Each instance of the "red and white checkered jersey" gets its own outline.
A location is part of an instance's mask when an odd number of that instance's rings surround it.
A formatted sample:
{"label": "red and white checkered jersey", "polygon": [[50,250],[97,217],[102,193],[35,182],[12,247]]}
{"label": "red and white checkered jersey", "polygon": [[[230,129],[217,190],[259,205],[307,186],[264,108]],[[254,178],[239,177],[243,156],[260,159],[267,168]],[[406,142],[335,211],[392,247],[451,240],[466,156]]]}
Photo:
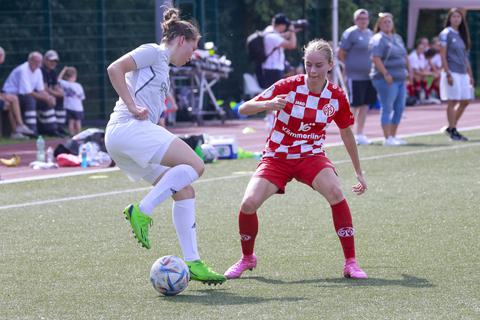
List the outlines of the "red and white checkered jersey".
{"label": "red and white checkered jersey", "polygon": [[321,94],[310,92],[306,83],[306,75],[296,75],[277,82],[254,99],[258,101],[270,100],[279,95],[286,94],[287,105],[283,109],[275,112],[275,118],[274,125],[267,139],[263,157],[295,159],[324,154],[323,146],[325,139],[326,129],[333,119],[340,129],[350,127],[355,121],[347,99],[343,90],[336,85],[328,82]]}

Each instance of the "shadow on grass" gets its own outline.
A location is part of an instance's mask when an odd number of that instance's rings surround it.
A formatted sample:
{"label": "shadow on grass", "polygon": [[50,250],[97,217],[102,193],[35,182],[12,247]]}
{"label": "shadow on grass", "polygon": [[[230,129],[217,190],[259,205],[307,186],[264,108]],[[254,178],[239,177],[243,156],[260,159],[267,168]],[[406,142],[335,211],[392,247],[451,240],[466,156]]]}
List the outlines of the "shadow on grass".
{"label": "shadow on grass", "polygon": [[[278,302],[297,302],[305,300],[305,298],[297,297],[289,297],[267,298],[259,296],[255,296],[253,291],[251,295],[245,296],[236,295],[224,288],[221,289],[213,288],[211,289],[203,289],[193,291],[198,294],[189,294],[189,290],[177,296],[169,297],[160,295],[158,298],[177,303],[191,303],[207,305],[247,305],[265,303],[273,301]],[[199,292],[202,295],[198,295]]]}
{"label": "shadow on grass", "polygon": [[275,279],[267,279],[269,278],[254,276],[256,277],[242,278],[246,280],[250,279],[269,284],[283,285],[288,284],[315,284],[320,287],[331,287],[336,286],[343,287],[347,286],[354,287],[360,286],[361,287],[370,287],[393,286],[398,286],[414,288],[431,288],[435,286],[429,282],[429,280],[405,274],[402,274],[402,279],[384,279],[380,278],[358,279],[336,278],[325,278],[309,279],[294,281],[286,281]]}

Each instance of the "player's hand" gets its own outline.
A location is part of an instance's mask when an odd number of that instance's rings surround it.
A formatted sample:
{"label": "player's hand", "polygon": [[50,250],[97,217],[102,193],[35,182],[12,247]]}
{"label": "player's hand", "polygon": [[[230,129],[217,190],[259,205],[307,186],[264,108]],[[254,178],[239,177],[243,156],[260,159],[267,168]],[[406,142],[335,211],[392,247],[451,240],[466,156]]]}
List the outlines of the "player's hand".
{"label": "player's hand", "polygon": [[454,83],[452,75],[449,73],[447,75],[447,81],[449,86],[453,86],[453,82]]}
{"label": "player's hand", "polygon": [[389,85],[393,83],[393,78],[390,74],[386,74],[388,75],[384,76],[384,78]]}
{"label": "player's hand", "polygon": [[276,111],[280,110],[284,108],[287,102],[284,97],[288,96],[285,94],[283,95],[279,95],[275,97],[275,98],[271,100],[266,102],[265,106],[267,111]]}
{"label": "player's hand", "polygon": [[362,174],[358,175],[357,174],[357,179],[359,182],[352,187],[352,190],[355,194],[360,195],[364,193],[368,188],[367,187],[366,181]]}
{"label": "player's hand", "polygon": [[130,110],[130,112],[134,115],[135,119],[140,120],[144,120],[148,118],[148,109],[143,107],[137,106],[135,106],[133,110]]}

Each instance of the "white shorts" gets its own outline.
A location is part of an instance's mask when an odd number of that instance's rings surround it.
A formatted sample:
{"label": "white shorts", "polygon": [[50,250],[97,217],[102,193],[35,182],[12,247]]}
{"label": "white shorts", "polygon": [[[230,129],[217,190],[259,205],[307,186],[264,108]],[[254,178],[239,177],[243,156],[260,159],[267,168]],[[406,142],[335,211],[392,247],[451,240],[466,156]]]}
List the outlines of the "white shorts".
{"label": "white shorts", "polygon": [[442,101],[449,100],[469,100],[473,99],[473,88],[470,83],[470,79],[468,74],[463,74],[452,72],[451,73],[453,81],[453,85],[451,87],[448,83],[446,73],[442,70],[440,80],[440,97]]}
{"label": "white shorts", "polygon": [[[119,168],[133,181],[137,181],[142,178],[151,183],[162,173],[169,168],[162,166],[158,163],[159,158],[161,160],[172,142],[177,137],[164,128],[157,125],[147,120],[142,121],[134,119],[131,119],[125,122],[115,123],[109,123],[106,128],[105,139],[106,148],[109,154]],[[156,159],[155,163],[151,162],[154,155]]]}

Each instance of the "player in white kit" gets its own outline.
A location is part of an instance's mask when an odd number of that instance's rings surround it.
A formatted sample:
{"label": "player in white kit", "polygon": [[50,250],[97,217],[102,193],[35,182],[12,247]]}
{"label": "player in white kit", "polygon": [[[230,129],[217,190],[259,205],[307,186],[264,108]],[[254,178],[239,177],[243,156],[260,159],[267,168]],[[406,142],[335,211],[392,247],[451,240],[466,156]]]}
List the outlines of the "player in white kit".
{"label": "player in white kit", "polygon": [[151,247],[148,234],[152,220],[151,216],[155,207],[171,196],[174,200],[172,214],[179,242],[191,274],[191,279],[213,284],[222,283],[226,280],[224,276],[213,271],[200,259],[197,246],[195,214],[195,193],[191,185],[204,171],[204,163],[187,144],[158,124],[160,116],[165,109],[165,99],[169,91],[169,65],[182,66],[188,62],[197,46],[200,35],[198,30],[191,22],[180,20],[178,9],[170,8],[165,11],[162,25],[163,37],[160,44],[144,44],[113,62],[107,69],[110,80],[119,97],[107,126],[105,140],[107,150],[118,166],[132,181],[143,179],[155,186],[140,202],[128,205],[124,210],[125,218],[129,220],[135,236],[142,245],[148,249]]}

